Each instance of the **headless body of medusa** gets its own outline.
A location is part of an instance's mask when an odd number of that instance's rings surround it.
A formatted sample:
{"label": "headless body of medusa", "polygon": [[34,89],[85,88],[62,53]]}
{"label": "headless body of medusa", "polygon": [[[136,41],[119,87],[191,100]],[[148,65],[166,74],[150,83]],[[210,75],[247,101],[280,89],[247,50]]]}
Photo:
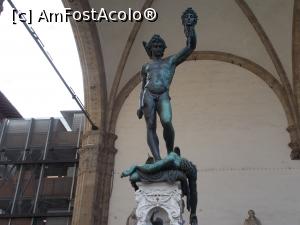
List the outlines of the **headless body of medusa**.
{"label": "headless body of medusa", "polygon": [[190,225],[198,225],[196,213],[197,203],[198,202],[197,197],[197,170],[194,164],[190,161],[180,156],[180,149],[177,147],[175,147],[174,152],[172,152],[162,159],[153,163],[148,163],[141,165],[135,165],[126,170],[122,172],[121,177],[131,176],[130,177],[131,182],[137,182],[141,181],[139,172],[146,174],[155,174],[164,171],[177,170],[183,172],[188,180],[189,192],[187,202],[187,207],[190,212]]}
{"label": "headless body of medusa", "polygon": [[185,33],[187,38],[186,47],[176,54],[162,59],[166,46],[164,40],[158,35],[154,35],[147,45],[144,41],[145,48],[152,61],[143,65],[141,72],[142,78],[142,87],[140,97],[140,107],[137,112],[138,117],[141,118],[144,113],[147,127],[147,142],[155,160],[159,160],[161,159],[159,147],[159,141],[156,132],[156,126],[157,114],[158,112],[163,129],[163,135],[168,153],[173,152],[175,134],[172,122],[172,113],[169,94],[169,88],[174,75],[176,66],[183,62],[192,52],[196,46],[196,36],[193,26],[185,27]]}

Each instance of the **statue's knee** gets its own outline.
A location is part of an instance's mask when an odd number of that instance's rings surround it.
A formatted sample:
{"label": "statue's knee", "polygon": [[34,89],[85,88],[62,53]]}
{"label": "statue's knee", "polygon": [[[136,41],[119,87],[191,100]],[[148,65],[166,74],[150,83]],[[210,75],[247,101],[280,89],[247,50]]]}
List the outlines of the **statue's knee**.
{"label": "statue's knee", "polygon": [[156,128],[156,124],[153,122],[148,122],[147,124],[147,128],[150,130],[154,130]]}
{"label": "statue's knee", "polygon": [[165,129],[166,128],[172,127],[171,119],[165,119],[167,120],[162,120],[162,125]]}

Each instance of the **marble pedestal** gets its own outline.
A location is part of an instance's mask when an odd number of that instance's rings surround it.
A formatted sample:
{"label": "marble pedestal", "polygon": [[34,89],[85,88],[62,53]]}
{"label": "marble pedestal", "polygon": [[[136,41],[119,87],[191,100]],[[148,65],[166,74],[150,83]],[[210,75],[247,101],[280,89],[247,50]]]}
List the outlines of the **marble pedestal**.
{"label": "marble pedestal", "polygon": [[158,217],[164,221],[164,225],[183,225],[182,213],[183,215],[183,208],[182,192],[180,186],[180,182],[175,182],[170,184],[165,182],[158,182],[150,183],[138,182],[137,185],[139,189],[135,193],[135,197],[137,205],[136,208],[136,214],[138,222],[137,225],[151,225],[150,219],[154,212],[154,220]]}

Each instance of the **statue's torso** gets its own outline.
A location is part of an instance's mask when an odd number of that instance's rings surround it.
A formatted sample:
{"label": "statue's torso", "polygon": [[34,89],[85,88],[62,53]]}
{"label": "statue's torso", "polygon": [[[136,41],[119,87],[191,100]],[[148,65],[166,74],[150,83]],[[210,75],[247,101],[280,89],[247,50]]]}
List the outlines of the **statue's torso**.
{"label": "statue's torso", "polygon": [[260,221],[255,217],[253,218],[247,218],[244,223],[244,225],[261,225]]}
{"label": "statue's torso", "polygon": [[150,92],[154,93],[159,94],[163,93],[168,90],[170,85],[172,81],[173,76],[175,72],[175,65],[170,62],[170,60],[166,59],[162,59],[162,60],[150,62],[145,65],[146,81],[145,89],[146,87]]}

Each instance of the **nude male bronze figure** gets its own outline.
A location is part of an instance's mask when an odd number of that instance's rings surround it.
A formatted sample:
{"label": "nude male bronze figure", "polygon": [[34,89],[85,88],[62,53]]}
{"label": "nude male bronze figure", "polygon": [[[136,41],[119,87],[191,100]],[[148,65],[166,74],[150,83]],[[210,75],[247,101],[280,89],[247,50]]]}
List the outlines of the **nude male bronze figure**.
{"label": "nude male bronze figure", "polygon": [[168,154],[173,151],[175,134],[172,122],[172,111],[170,102],[169,89],[177,66],[186,60],[196,47],[196,36],[194,28],[197,22],[197,16],[192,8],[188,8],[182,15],[182,23],[184,27],[184,32],[187,39],[186,42],[186,46],[176,54],[163,58],[164,52],[166,45],[164,40],[159,35],[155,34],[148,43],[143,42],[146,51],[151,60],[151,61],[143,65],[141,70],[142,82],[142,87],[140,95],[140,101],[139,108],[137,111],[137,115],[140,120],[144,114],[147,127],[147,142],[153,156],[156,161],[161,159],[159,147],[159,141],[156,132],[156,126],[157,114],[159,115],[161,123],[163,127],[163,136],[165,141]]}

